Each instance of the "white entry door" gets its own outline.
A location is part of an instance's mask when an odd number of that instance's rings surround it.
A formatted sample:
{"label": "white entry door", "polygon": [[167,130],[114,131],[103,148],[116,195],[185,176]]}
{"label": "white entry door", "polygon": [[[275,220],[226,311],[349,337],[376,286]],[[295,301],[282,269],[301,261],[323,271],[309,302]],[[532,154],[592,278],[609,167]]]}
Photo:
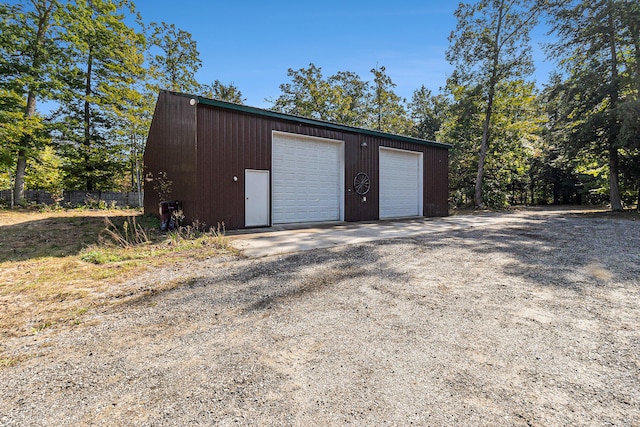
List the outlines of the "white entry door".
{"label": "white entry door", "polygon": [[245,169],[245,227],[260,226],[269,226],[269,170],[255,170]]}

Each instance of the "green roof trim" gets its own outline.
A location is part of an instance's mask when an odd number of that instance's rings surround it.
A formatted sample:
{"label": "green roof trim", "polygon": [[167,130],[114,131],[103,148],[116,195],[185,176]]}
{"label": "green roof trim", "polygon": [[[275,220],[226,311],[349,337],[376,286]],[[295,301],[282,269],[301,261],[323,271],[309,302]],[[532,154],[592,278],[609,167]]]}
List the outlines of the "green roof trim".
{"label": "green roof trim", "polygon": [[197,99],[198,103],[226,109],[278,119],[291,121],[308,125],[319,126],[336,130],[357,133],[377,137],[385,138],[399,141],[408,142],[448,149],[452,148],[451,144],[437,142],[372,130],[313,119],[248,106],[206,98],[201,96],[191,95],[165,90],[162,91],[176,95]]}

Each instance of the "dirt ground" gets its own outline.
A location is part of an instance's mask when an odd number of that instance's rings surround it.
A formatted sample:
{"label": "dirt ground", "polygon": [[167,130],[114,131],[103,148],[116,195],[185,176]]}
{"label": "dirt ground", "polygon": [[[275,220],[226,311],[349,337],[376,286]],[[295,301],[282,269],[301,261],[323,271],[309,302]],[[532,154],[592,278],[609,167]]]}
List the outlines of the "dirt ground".
{"label": "dirt ground", "polygon": [[532,210],[522,221],[489,228],[473,227],[418,236],[255,259],[227,255],[203,260],[189,260],[135,279],[143,286],[183,277],[181,286],[87,314],[85,322],[73,328],[49,330],[3,343],[5,354],[28,354],[26,360],[0,370],[0,425],[373,425],[479,425],[502,426],[640,425],[640,221],[606,216],[572,214],[558,210],[541,215]]}

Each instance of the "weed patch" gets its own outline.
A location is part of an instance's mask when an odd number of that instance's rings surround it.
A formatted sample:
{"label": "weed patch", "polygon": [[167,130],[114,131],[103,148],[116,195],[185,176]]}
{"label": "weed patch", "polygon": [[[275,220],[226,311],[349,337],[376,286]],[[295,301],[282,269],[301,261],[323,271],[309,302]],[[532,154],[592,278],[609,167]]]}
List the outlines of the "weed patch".
{"label": "weed patch", "polygon": [[81,324],[89,308],[111,306],[115,300],[123,302],[164,290],[177,284],[158,283],[149,289],[138,289],[134,279],[152,269],[164,268],[186,259],[208,259],[233,250],[226,238],[223,225],[205,231],[203,224],[194,223],[166,234],[159,231],[159,223],[156,217],[139,215],[139,211],[125,210],[106,211],[72,210],[60,211],[0,210],[0,319],[0,339],[36,334],[48,329]]}
{"label": "weed patch", "polygon": [[141,225],[137,224],[135,217],[128,217],[123,223],[121,227],[117,227],[109,218],[104,218],[105,227],[99,235],[99,242],[105,244],[111,244],[125,248],[130,248],[139,245],[150,243],[150,240],[146,232]]}

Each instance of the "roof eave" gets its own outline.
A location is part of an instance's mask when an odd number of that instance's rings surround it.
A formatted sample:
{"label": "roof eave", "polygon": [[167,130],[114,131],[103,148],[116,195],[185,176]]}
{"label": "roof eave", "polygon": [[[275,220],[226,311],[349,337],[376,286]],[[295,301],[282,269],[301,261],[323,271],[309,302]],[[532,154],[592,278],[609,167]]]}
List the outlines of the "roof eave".
{"label": "roof eave", "polygon": [[444,143],[405,136],[356,127],[297,116],[259,108],[229,102],[210,99],[205,97],[163,90],[165,92],[181,96],[190,97],[196,100],[200,104],[237,111],[250,114],[290,121],[297,123],[323,127],[343,131],[357,133],[366,135],[431,146],[448,149],[452,148],[452,145]]}

